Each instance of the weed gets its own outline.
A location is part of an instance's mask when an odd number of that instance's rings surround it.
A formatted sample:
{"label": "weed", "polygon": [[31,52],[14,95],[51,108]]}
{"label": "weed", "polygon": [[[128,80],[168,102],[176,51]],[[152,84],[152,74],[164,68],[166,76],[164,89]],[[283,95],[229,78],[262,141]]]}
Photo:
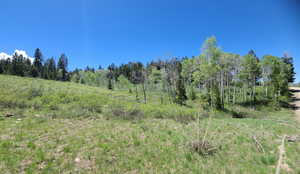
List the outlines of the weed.
{"label": "weed", "polygon": [[217,152],[217,150],[218,148],[210,143],[211,142],[205,141],[195,141],[191,143],[190,142],[190,147],[192,150],[193,151],[197,153],[202,156],[212,155]]}

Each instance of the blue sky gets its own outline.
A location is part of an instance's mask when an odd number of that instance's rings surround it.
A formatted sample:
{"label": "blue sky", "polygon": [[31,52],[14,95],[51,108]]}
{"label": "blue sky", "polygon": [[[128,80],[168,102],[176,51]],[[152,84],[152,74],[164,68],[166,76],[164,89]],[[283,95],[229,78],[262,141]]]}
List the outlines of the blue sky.
{"label": "blue sky", "polygon": [[255,50],[258,56],[269,54],[280,56],[287,52],[294,57],[298,82],[300,78],[300,59],[300,0],[175,0],[70,0],[1,0],[0,13],[0,52],[12,53],[16,49],[26,50],[28,54],[33,55],[34,49],[39,47],[46,58],[53,56],[57,58],[62,53],[66,53],[69,58],[71,70],[75,67],[83,68],[88,65],[96,67],[100,64],[106,66],[113,62],[117,64],[133,61],[147,62],[153,59],[164,58],[171,56],[188,56],[199,55],[201,45],[208,36],[215,35],[221,48],[225,51],[244,55],[251,49]]}

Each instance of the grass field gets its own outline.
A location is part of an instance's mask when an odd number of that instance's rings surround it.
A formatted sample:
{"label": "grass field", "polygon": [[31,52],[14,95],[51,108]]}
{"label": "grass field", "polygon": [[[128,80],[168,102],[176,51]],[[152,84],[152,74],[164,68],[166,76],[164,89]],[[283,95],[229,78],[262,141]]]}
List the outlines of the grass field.
{"label": "grass field", "polygon": [[[142,173],[275,173],[278,157],[278,149],[283,135],[300,135],[300,125],[295,121],[293,111],[285,109],[274,111],[267,107],[255,112],[248,108],[239,107],[249,118],[240,119],[232,118],[230,114],[221,112],[211,113],[198,112],[197,107],[181,107],[169,104],[163,105],[153,102],[146,104],[134,102],[134,96],[126,92],[117,91],[113,92],[104,89],[76,84],[0,75],[0,173],[129,173],[133,174]],[[282,173],[300,173],[300,142],[286,142],[285,146],[286,150],[285,164]],[[214,151],[196,149],[192,144],[205,140]],[[255,136],[263,148],[259,149],[252,137]],[[204,154],[203,151],[213,153]],[[11,117],[4,117],[11,114]]]}

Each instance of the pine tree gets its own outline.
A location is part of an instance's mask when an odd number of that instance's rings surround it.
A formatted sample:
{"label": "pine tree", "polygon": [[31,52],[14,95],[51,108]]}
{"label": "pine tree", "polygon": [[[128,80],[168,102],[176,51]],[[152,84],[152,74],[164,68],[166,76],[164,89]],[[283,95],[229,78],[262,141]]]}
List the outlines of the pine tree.
{"label": "pine tree", "polygon": [[108,80],[108,84],[107,88],[110,90],[113,90],[114,88],[113,81],[115,78],[115,74],[116,66],[113,64],[112,64],[108,66],[108,74],[107,72],[106,77]]}
{"label": "pine tree", "polygon": [[11,74],[14,75],[18,75],[21,73],[17,72],[20,70],[18,66],[18,56],[19,55],[15,54],[12,56],[12,62],[11,63],[12,67],[11,71],[12,69]]}
{"label": "pine tree", "polygon": [[108,87],[106,87],[110,90],[113,90],[113,74],[111,70],[109,70],[109,73],[108,71],[106,78],[107,76],[108,82]]}
{"label": "pine tree", "polygon": [[68,65],[68,59],[65,54],[62,54],[59,59],[57,67],[58,73],[58,80],[63,81],[67,81],[68,79],[68,73],[67,69]]}
{"label": "pine tree", "polygon": [[2,60],[0,60],[0,74],[3,74],[4,72],[4,61]]}
{"label": "pine tree", "polygon": [[293,58],[294,57],[290,57],[287,53],[285,53],[282,59],[283,59],[283,62],[290,66],[290,69],[288,73],[288,81],[289,83],[293,83],[295,80],[295,74],[296,74],[294,69]]}
{"label": "pine tree", "polygon": [[49,58],[51,59],[47,59],[44,66],[44,77],[45,79],[56,80],[57,76],[56,74],[57,74],[56,66],[54,58]]}
{"label": "pine tree", "polygon": [[22,56],[24,55],[19,55],[15,53],[13,56],[12,60],[11,64],[12,62],[12,70],[11,74],[14,75],[20,76],[24,76],[25,74],[26,67],[24,66],[26,66],[25,63],[26,59]]}
{"label": "pine tree", "polygon": [[24,63],[24,72],[25,76],[30,77],[31,75],[31,71],[33,67],[31,60],[27,58]]}
{"label": "pine tree", "polygon": [[34,57],[35,58],[33,63],[34,67],[33,71],[32,72],[32,76],[35,77],[41,77],[43,76],[42,72],[43,74],[43,56],[39,48],[38,48],[35,50]]}

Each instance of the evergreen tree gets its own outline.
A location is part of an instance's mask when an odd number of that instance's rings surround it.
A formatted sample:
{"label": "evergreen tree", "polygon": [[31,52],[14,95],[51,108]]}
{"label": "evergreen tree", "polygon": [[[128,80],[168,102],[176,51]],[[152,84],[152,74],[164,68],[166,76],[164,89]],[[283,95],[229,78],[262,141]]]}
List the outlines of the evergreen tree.
{"label": "evergreen tree", "polygon": [[293,58],[294,57],[290,57],[287,53],[285,53],[282,59],[283,59],[283,62],[290,66],[290,71],[288,73],[288,81],[289,83],[293,83],[295,80],[295,74],[296,74],[294,69]]}
{"label": "evergreen tree", "polygon": [[107,72],[106,77],[108,80],[108,85],[107,87],[109,90],[113,90],[114,88],[113,82],[116,77],[116,66],[113,64],[112,64],[108,66],[108,74]]}
{"label": "evergreen tree", "polygon": [[27,58],[24,63],[24,72],[25,76],[29,77],[30,75],[31,77],[31,73],[33,66],[31,60]]}
{"label": "evergreen tree", "polygon": [[49,58],[51,59],[47,59],[44,66],[44,78],[46,79],[55,80],[57,79],[57,75],[56,64],[54,58]]}
{"label": "evergreen tree", "polygon": [[35,58],[33,64],[34,67],[32,72],[32,76],[35,77],[42,77],[43,75],[43,56],[39,48],[38,48],[35,50],[34,57]]}
{"label": "evergreen tree", "polygon": [[4,61],[2,60],[0,60],[0,74],[3,74],[4,72]]}
{"label": "evergreen tree", "polygon": [[8,59],[4,60],[4,70],[5,74],[12,74],[13,73],[12,66],[12,61],[9,57]]}
{"label": "evergreen tree", "polygon": [[108,82],[108,87],[106,87],[110,90],[113,90],[113,74],[111,70],[109,70],[109,73],[108,71],[106,78],[107,76]]}
{"label": "evergreen tree", "polygon": [[177,66],[176,67],[177,71],[176,88],[176,90],[175,95],[176,93],[175,103],[182,105],[184,104],[187,99],[186,92],[184,84],[184,80],[181,74],[182,70],[182,65],[180,61],[178,61],[176,62]]}
{"label": "evergreen tree", "polygon": [[251,49],[248,53],[248,55],[252,56],[253,57],[259,62],[259,59],[254,51],[254,50]]}
{"label": "evergreen tree", "polygon": [[22,73],[18,72],[20,69],[20,67],[18,67],[18,63],[19,65],[18,60],[18,55],[16,54],[15,53],[12,57],[12,61],[11,64],[12,68],[11,71],[12,69],[11,74],[14,75],[19,75]]}
{"label": "evergreen tree", "polygon": [[68,73],[67,69],[68,65],[68,59],[65,54],[62,54],[59,59],[57,67],[58,73],[58,80],[63,81],[67,81],[68,79]]}
{"label": "evergreen tree", "polygon": [[23,76],[25,75],[26,65],[25,63],[26,59],[21,55],[19,55],[15,53],[12,58],[12,71],[11,73],[12,75]]}
{"label": "evergreen tree", "polygon": [[103,70],[103,68],[100,64],[98,67],[98,70]]}

